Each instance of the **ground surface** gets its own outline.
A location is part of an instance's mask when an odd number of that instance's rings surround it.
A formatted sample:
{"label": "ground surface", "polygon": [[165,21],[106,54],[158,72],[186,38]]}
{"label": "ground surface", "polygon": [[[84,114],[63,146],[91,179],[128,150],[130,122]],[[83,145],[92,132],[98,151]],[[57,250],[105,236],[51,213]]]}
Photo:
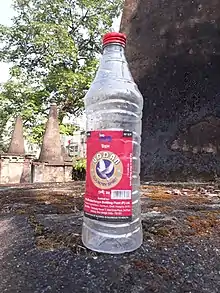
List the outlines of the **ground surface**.
{"label": "ground surface", "polygon": [[73,184],[53,184],[17,186],[12,188],[4,186],[0,190],[0,292],[42,293],[53,292],[77,293],[84,292],[94,293],[117,292],[121,293],[158,292],[190,292],[209,293],[220,292],[220,187],[214,184],[194,185],[174,185],[170,184],[162,185],[142,185],[142,202],[144,237],[144,244],[140,249],[133,253],[116,256],[98,254],[87,250],[81,243],[81,232],[84,183],[79,183]]}

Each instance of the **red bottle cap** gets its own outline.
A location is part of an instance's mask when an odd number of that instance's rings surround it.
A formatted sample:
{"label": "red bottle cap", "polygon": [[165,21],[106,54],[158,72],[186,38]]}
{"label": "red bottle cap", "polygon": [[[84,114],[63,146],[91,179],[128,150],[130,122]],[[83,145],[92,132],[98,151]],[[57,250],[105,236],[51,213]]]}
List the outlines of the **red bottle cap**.
{"label": "red bottle cap", "polygon": [[106,33],[103,38],[103,46],[104,46],[110,43],[116,43],[120,44],[125,47],[126,43],[126,35],[121,33],[115,32],[108,32],[110,33]]}

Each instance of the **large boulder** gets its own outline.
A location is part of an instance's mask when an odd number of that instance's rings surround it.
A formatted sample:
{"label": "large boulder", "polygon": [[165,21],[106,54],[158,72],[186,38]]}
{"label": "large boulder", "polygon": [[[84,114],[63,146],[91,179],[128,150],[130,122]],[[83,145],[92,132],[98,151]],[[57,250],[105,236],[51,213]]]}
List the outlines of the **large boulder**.
{"label": "large boulder", "polygon": [[198,1],[184,0],[125,0],[124,9],[120,30],[128,35],[128,42],[126,52],[127,57],[133,76],[139,87],[144,97],[142,148],[142,165],[141,176],[143,180],[204,180],[217,178],[220,174],[220,0],[202,0]]}

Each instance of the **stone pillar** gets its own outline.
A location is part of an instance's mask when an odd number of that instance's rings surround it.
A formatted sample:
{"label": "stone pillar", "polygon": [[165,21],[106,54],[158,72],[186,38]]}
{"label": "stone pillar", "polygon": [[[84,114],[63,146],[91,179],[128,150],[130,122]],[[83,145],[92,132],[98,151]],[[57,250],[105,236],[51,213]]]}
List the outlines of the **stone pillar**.
{"label": "stone pillar", "polygon": [[50,108],[49,117],[47,122],[41,150],[38,162],[33,162],[32,167],[32,182],[67,182],[72,180],[72,162],[69,161],[68,156],[62,148],[59,130],[59,126],[57,108],[57,104],[53,103]]}
{"label": "stone pillar", "polygon": [[189,0],[181,1],[125,0],[124,9],[121,25],[121,31],[127,33],[128,39],[126,53],[132,74],[144,97],[142,148],[142,169],[141,174],[142,180],[209,180],[220,176],[220,56],[220,40],[219,36],[220,26],[220,1],[210,0],[193,1]]}
{"label": "stone pillar", "polygon": [[46,126],[45,134],[44,134],[42,146],[39,158],[39,162],[58,163],[63,163],[64,161],[62,154],[61,142],[60,138],[59,125],[58,119],[57,104],[53,103],[50,108],[49,117]]}
{"label": "stone pillar", "polygon": [[24,155],[25,153],[24,141],[23,130],[23,125],[22,118],[19,116],[17,116],[15,123],[14,129],[13,131],[11,140],[8,151],[8,154],[20,155]]}
{"label": "stone pillar", "polygon": [[27,183],[31,183],[31,167],[32,157],[25,155],[24,141],[23,130],[23,125],[22,120],[19,115],[16,119],[14,128],[11,140],[7,154],[0,154],[0,184],[4,184]]}

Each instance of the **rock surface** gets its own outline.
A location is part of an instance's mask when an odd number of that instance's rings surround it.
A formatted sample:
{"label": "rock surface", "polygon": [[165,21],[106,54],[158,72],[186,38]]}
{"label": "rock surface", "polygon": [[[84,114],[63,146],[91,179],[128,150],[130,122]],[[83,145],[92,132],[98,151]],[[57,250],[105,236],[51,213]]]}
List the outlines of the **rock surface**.
{"label": "rock surface", "polygon": [[124,11],[120,30],[128,35],[128,41],[126,54],[133,75],[144,97],[145,102],[143,116],[142,155],[142,180],[180,180],[184,181],[193,179],[212,180],[220,175],[220,139],[218,134],[220,130],[220,108],[219,104],[220,82],[220,40],[219,36],[220,22],[219,14],[220,8],[220,2],[215,0],[203,0],[199,1],[183,0],[179,1],[167,0],[162,1],[148,0],[125,0]]}
{"label": "rock surface", "polygon": [[4,187],[0,189],[0,239],[1,243],[0,252],[0,293],[15,293],[72,292],[81,293],[130,292],[134,293],[151,292],[175,293],[180,292],[216,293],[220,291],[220,270],[219,263],[220,241],[220,188],[216,185],[195,184],[189,185],[179,184],[153,185],[142,185],[142,212],[144,236],[144,243],[140,249],[132,253],[116,256],[100,254],[86,250],[81,241],[81,232],[84,183],[71,183],[69,184],[45,184],[25,185],[21,187]]}

